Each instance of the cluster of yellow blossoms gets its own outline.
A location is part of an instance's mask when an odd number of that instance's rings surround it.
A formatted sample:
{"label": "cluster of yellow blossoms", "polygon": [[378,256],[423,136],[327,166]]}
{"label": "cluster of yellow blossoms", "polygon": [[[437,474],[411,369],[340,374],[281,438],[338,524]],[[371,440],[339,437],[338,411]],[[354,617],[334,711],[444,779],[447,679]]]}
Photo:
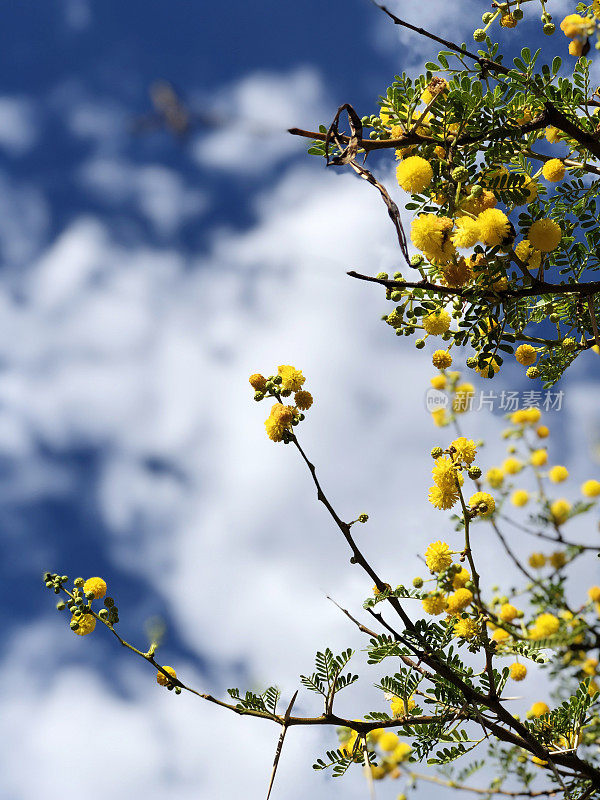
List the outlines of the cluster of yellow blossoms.
{"label": "cluster of yellow blossoms", "polygon": [[[440,447],[433,448],[432,455],[434,462],[432,473],[434,484],[429,490],[429,501],[434,507],[443,510],[452,508],[459,500],[464,479],[463,471],[467,471],[469,477],[476,480],[481,476],[481,469],[473,465],[477,450],[475,441],[463,437],[457,437],[445,451]],[[495,502],[493,496],[486,492],[477,491],[470,497],[468,504],[471,516],[491,517],[495,509]]]}
{"label": "cluster of yellow blossoms", "polygon": [[588,38],[595,32],[597,25],[596,18],[600,16],[600,3],[596,0],[593,4],[592,9],[594,16],[589,17],[574,13],[566,16],[561,22],[560,27],[567,38],[571,39],[569,46],[569,53],[575,57],[579,57],[586,54],[590,50]]}
{"label": "cluster of yellow blossoms", "polygon": [[[255,392],[254,399],[259,401],[267,397],[275,398],[277,402],[273,405],[265,424],[267,435],[273,441],[283,441],[287,443],[291,440],[291,429],[304,419],[304,412],[312,406],[313,400],[311,393],[302,388],[305,382],[305,378],[301,371],[290,365],[279,365],[277,375],[266,377],[258,373],[251,375],[249,381]],[[294,405],[287,405],[281,402],[281,398],[290,396],[294,392]]]}

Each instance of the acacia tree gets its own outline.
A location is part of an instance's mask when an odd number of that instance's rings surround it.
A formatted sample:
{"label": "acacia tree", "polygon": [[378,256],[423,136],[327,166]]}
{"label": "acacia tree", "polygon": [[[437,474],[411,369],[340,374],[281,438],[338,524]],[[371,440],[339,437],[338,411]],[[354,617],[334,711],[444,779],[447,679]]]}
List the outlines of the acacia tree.
{"label": "acacia tree", "polygon": [[[600,705],[596,679],[600,641],[600,586],[568,590],[572,564],[599,555],[599,544],[574,541],[566,529],[570,520],[593,511],[600,483],[590,478],[581,488],[584,499],[574,503],[554,495],[554,485],[568,480],[567,468],[549,464],[545,441],[549,434],[533,390],[528,404],[509,413],[508,456],[500,466],[479,466],[478,443],[463,435],[459,426],[476,388],[451,369],[454,350],[467,347],[466,364],[483,378],[494,378],[507,354],[526,367],[533,386],[553,387],[573,360],[589,349],[599,353],[600,280],[592,280],[600,265],[600,227],[597,221],[600,167],[599,91],[590,86],[588,53],[600,13],[600,2],[580,6],[560,23],[574,61],[567,77],[559,55],[548,65],[526,47],[508,63],[491,37],[497,25],[513,29],[537,0],[493,3],[474,35],[476,51],[414,26],[380,6],[391,22],[437,42],[444,48],[419,77],[397,76],[380,100],[379,113],[362,117],[348,104],[341,106],[332,123],[315,131],[292,129],[290,133],[311,139],[308,153],[324,158],[328,166],[351,169],[379,192],[394,226],[407,273],[349,276],[380,285],[393,308],[382,317],[398,336],[415,337],[416,348],[425,348],[429,337],[440,336],[445,346],[434,350],[432,388],[443,393],[449,404],[432,411],[433,422],[440,428],[439,446],[434,447],[430,503],[448,515],[449,534],[457,544],[433,541],[425,552],[426,575],[394,587],[376,572],[354,536],[353,526],[369,521],[366,513],[347,523],[330,500],[300,442],[298,430],[313,402],[300,369],[282,364],[271,376],[251,375],[255,401],[274,400],[265,427],[270,440],[292,445],[302,460],[334,527],[347,543],[352,560],[374,585],[362,612],[340,609],[365,637],[366,661],[381,666],[384,673],[377,684],[390,706],[351,720],[334,712],[335,696],[360,677],[347,669],[353,650],[317,652],[314,672],[300,677],[303,689],[321,696],[320,711],[308,717],[293,714],[297,693],[280,708],[280,692],[272,685],[261,694],[230,689],[228,702],[197,690],[157,659],[157,640],[145,652],[124,640],[117,630],[118,610],[102,578],[76,579],[45,572],[46,586],[67,596],[56,607],[69,609],[74,633],[87,636],[99,621],[127,648],[157,669],[156,682],[179,695],[183,690],[235,713],[272,720],[281,730],[269,788],[270,794],[287,730],[294,725],[337,727],[339,740],[313,766],[340,776],[357,764],[373,794],[374,780],[401,779],[403,793],[423,780],[486,796],[590,798],[600,795]],[[473,526],[489,526],[522,583],[503,588],[482,586],[471,536]],[[411,213],[410,239],[418,253],[411,257],[400,211],[384,186],[364,164],[373,151],[395,150],[398,183],[410,196],[405,207]],[[508,701],[512,682],[526,681],[528,660],[539,664],[552,687],[552,707],[540,699],[522,719]],[[533,552],[525,563],[515,553],[512,535],[530,535],[551,552]],[[471,781],[485,761],[495,769],[486,786]],[[541,0],[543,33],[553,35],[556,26]],[[531,507],[525,520],[514,520],[507,508]],[[534,490],[515,485],[529,472]]]}

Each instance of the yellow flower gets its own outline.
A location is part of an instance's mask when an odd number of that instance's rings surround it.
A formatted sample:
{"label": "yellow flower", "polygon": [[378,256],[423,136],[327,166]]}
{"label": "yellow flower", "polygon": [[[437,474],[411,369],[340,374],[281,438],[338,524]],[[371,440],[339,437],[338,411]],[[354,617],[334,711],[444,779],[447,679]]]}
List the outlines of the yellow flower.
{"label": "yellow flower", "polygon": [[249,381],[252,387],[257,391],[264,391],[266,387],[267,382],[265,377],[261,374],[255,373],[250,376]]}
{"label": "yellow flower", "polygon": [[530,460],[533,465],[539,467],[544,465],[547,463],[548,457],[547,451],[544,449],[535,449],[531,454]]}
{"label": "yellow flower", "polygon": [[557,143],[561,141],[560,137],[561,131],[554,126],[549,126],[546,128],[545,137],[549,143]]}
{"label": "yellow flower", "polygon": [[[156,679],[158,684],[162,686],[167,686],[170,682],[166,676],[162,672],[158,671]],[[175,669],[169,666],[164,666],[163,669],[173,678],[177,677]]]}
{"label": "yellow flower", "polygon": [[265,422],[266,431],[268,438],[275,442],[282,441],[284,431],[287,427],[277,419],[270,416]]}
{"label": "yellow flower", "polygon": [[466,438],[467,437],[459,437],[450,444],[455,449],[457,460],[466,463],[467,465],[471,465],[475,458],[476,452],[476,446],[474,441]]}
{"label": "yellow flower", "polygon": [[600,0],[593,0],[592,5],[592,10],[594,14],[597,18],[600,18]]}
{"label": "yellow flower", "polygon": [[494,641],[501,643],[505,641],[510,638],[510,634],[505,630],[501,628],[497,628],[493,633],[491,639]]}
{"label": "yellow flower", "polygon": [[568,38],[573,38],[577,36],[587,37],[593,33],[595,26],[595,19],[584,17],[578,14],[570,14],[565,17],[560,24],[560,28]]}
{"label": "yellow flower", "polygon": [[528,366],[534,364],[537,359],[537,350],[530,345],[526,344],[522,344],[517,349],[515,353],[515,358],[521,365]]}
{"label": "yellow flower", "polygon": [[543,553],[535,552],[530,555],[528,561],[529,565],[533,568],[537,569],[542,568],[546,565],[547,561],[546,557]]}
{"label": "yellow flower", "polygon": [[307,410],[312,406],[313,402],[313,398],[310,392],[304,390],[300,390],[295,393],[294,397],[294,401],[297,408],[302,411]]}
{"label": "yellow flower", "polygon": [[453,225],[452,219],[431,214],[420,214],[411,222],[411,239],[414,245],[430,259],[442,262],[450,260],[455,251],[454,246],[449,238]]}
{"label": "yellow flower", "polygon": [[438,375],[431,377],[430,382],[432,387],[438,390],[442,390],[446,387],[447,379],[445,375],[441,374],[442,375]]}
{"label": "yellow flower", "polygon": [[480,232],[480,241],[489,246],[498,246],[506,243],[512,237],[511,225],[505,213],[498,209],[494,208],[483,211],[477,218],[477,222]]}
{"label": "yellow flower", "polygon": [[499,488],[502,484],[504,479],[504,475],[503,471],[499,468],[494,467],[487,471],[485,476],[487,481],[492,488]]}
{"label": "yellow flower", "polygon": [[562,161],[559,159],[554,158],[545,162],[542,172],[544,178],[550,182],[557,182],[563,179],[565,172],[565,167]]}
{"label": "yellow flower", "polygon": [[545,702],[538,701],[532,705],[528,713],[528,716],[534,717],[538,718],[550,711],[548,706]]}
{"label": "yellow flower", "polygon": [[434,595],[423,598],[422,603],[423,608],[426,613],[435,616],[440,614],[446,609],[446,598],[442,595]]}
{"label": "yellow flower", "polygon": [[88,635],[95,629],[96,623],[96,619],[92,614],[88,613],[84,613],[76,619],[78,624],[78,628],[74,631],[77,635],[82,636]]}
{"label": "yellow flower", "polygon": [[508,474],[513,475],[518,473],[522,470],[523,466],[522,462],[518,458],[510,457],[505,459],[502,466],[503,471]]}
{"label": "yellow flower", "polygon": [[550,509],[553,518],[557,525],[565,522],[571,509],[571,504],[565,499],[558,499],[551,504]]}
{"label": "yellow flower", "polygon": [[456,222],[456,229],[451,238],[455,247],[460,248],[472,248],[480,239],[481,234],[478,221],[467,216],[459,218]]}
{"label": "yellow flower", "polygon": [[92,577],[85,581],[83,588],[84,595],[90,592],[94,594],[94,599],[100,599],[105,596],[107,589],[107,584],[101,577]]}
{"label": "yellow flower", "polygon": [[[477,513],[483,518],[487,518],[491,517],[495,509],[495,500],[489,493],[483,492],[477,492],[472,495],[469,501],[469,505],[473,510],[477,509]],[[485,505],[485,510],[480,510],[484,507]]]}
{"label": "yellow flower", "polygon": [[378,744],[383,751],[389,752],[393,751],[400,741],[398,736],[393,732],[387,731],[380,736]]}
{"label": "yellow flower", "polygon": [[592,498],[596,497],[600,495],[600,482],[596,480],[592,479],[585,482],[581,485],[581,492],[585,497]]}
{"label": "yellow flower", "polygon": [[515,248],[515,253],[520,260],[531,270],[536,270],[540,268],[541,262],[541,253],[537,250],[534,249],[528,239],[523,239]]}
{"label": "yellow flower", "polygon": [[560,622],[557,617],[550,613],[545,613],[538,616],[530,632],[531,639],[542,639],[554,635],[559,630]]}
{"label": "yellow flower", "polygon": [[305,377],[303,376],[301,371],[290,365],[280,365],[278,368],[278,373],[282,380],[283,387],[292,391],[298,391],[302,386],[305,381]]}
{"label": "yellow flower", "polygon": [[595,675],[597,670],[598,664],[598,659],[594,658],[587,658],[581,666],[582,671],[587,675],[591,676]]}
{"label": "yellow flower", "polygon": [[510,676],[513,680],[518,681],[522,681],[526,677],[527,673],[527,669],[525,665],[515,662],[510,667]]}
{"label": "yellow flower", "polygon": [[419,156],[409,156],[399,163],[396,170],[397,179],[399,184],[404,190],[414,194],[422,192],[431,182],[433,178],[433,170],[429,162]]}
{"label": "yellow flower", "polygon": [[456,386],[452,407],[455,413],[461,413],[468,410],[471,399],[475,393],[475,389],[473,385],[469,383],[463,383]]}
{"label": "yellow flower", "polygon": [[415,707],[415,701],[412,696],[408,698],[408,710],[406,710],[405,705],[404,699],[397,696],[393,696],[390,702],[391,711],[394,717],[398,717],[406,715],[411,710]]}
{"label": "yellow flower", "polygon": [[459,613],[469,606],[473,599],[473,593],[465,588],[459,588],[454,593],[450,594],[447,600],[447,611],[454,614]]}
{"label": "yellow flower", "polygon": [[438,486],[434,486],[429,488],[428,498],[430,503],[436,508],[442,510],[446,510],[452,508],[458,500],[459,493],[457,488],[442,488]]}
{"label": "yellow flower", "polygon": [[588,595],[591,601],[597,603],[595,602],[600,602],[600,586],[592,586],[588,591]]}
{"label": "yellow flower", "polygon": [[394,749],[391,754],[391,758],[393,762],[398,763],[402,762],[408,759],[412,750],[411,746],[408,743],[400,741],[398,745]]}
{"label": "yellow flower", "polygon": [[444,309],[432,312],[423,318],[423,327],[428,334],[435,335],[439,335],[444,333],[449,329],[451,320],[450,315]]}
{"label": "yellow flower", "polygon": [[453,628],[453,632],[455,637],[467,640],[469,640],[475,637],[479,634],[479,626],[475,620],[469,618],[465,619],[461,619],[456,622]]}
{"label": "yellow flower", "polygon": [[464,587],[466,583],[470,580],[470,574],[463,566],[460,572],[456,573],[453,578],[452,583],[453,588],[456,590]]}
{"label": "yellow flower", "polygon": [[452,363],[452,358],[450,354],[447,350],[443,350],[439,349],[434,352],[432,356],[432,362],[435,367],[439,369],[444,369],[449,367]]}
{"label": "yellow flower", "polygon": [[549,434],[549,430],[547,426],[542,425],[537,428],[536,431],[538,438],[547,438]]}
{"label": "yellow flower", "polygon": [[513,605],[509,603],[506,603],[501,606],[499,613],[500,619],[506,622],[511,622],[517,617],[519,613],[517,608]]}
{"label": "yellow flower", "polygon": [[484,359],[484,365],[480,367],[478,363],[474,370],[482,377],[486,378],[490,378],[498,372],[500,368],[500,366],[496,359],[490,356],[489,356]]}
{"label": "yellow flower", "polygon": [[511,499],[512,504],[517,507],[522,507],[526,505],[529,500],[529,494],[526,490],[518,489],[513,492]]}
{"label": "yellow flower", "polygon": [[554,569],[558,569],[562,567],[566,564],[566,555],[564,551],[555,551],[550,555],[549,560],[551,565]]}
{"label": "yellow flower", "polygon": [[449,261],[448,263],[441,266],[441,279],[443,284],[449,287],[461,287],[467,284],[473,279],[473,275],[471,267],[468,261],[465,258],[461,257],[453,261]]}
{"label": "yellow flower", "polygon": [[555,249],[559,244],[562,237],[562,231],[559,225],[551,219],[544,218],[534,222],[530,228],[527,237],[533,247],[542,252],[549,252]]}
{"label": "yellow flower", "polygon": [[449,545],[439,540],[430,544],[425,552],[425,556],[426,564],[432,573],[441,572],[447,569],[452,562],[452,557]]}
{"label": "yellow flower", "polygon": [[435,485],[441,489],[453,492],[457,491],[458,472],[451,458],[444,457],[440,457],[435,460],[432,470],[432,474]]}
{"label": "yellow flower", "polygon": [[446,410],[443,408],[441,408],[431,412],[431,416],[434,423],[437,427],[442,427],[446,425],[449,421],[447,417]]}
{"label": "yellow flower", "polygon": [[548,476],[550,480],[554,483],[558,483],[562,482],[567,479],[569,474],[567,468],[560,465],[556,465],[549,470]]}

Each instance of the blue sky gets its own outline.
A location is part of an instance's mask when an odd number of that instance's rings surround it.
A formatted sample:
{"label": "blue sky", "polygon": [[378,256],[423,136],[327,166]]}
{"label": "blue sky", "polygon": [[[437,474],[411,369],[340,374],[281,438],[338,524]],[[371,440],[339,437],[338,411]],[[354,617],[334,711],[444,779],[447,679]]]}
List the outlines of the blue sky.
{"label": "blue sky", "polygon": [[[439,438],[422,406],[430,370],[416,351],[378,322],[385,308],[379,293],[344,276],[349,267],[370,273],[399,267],[388,217],[366,185],[347,174],[326,172],[284,128],[327,121],[343,101],[368,114],[393,73],[419,65],[432,51],[393,29],[369,2],[226,4],[55,0],[6,5],[0,98],[0,427],[3,657],[3,800],[38,798],[45,781],[94,800],[142,791],[149,799],[260,796],[273,754],[275,732],[157,688],[152,675],[99,630],[86,639],[73,636],[39,581],[44,568],[75,576],[104,575],[120,607],[122,634],[142,646],[146,621],[158,615],[168,626],[162,657],[194,685],[221,694],[227,686],[279,683],[289,697],[319,646],[362,646],[325,594],[358,606],[370,587],[356,574],[316,502],[307,476],[292,453],[264,439],[264,409],[253,404],[246,376],[297,362],[317,400],[303,438],[345,517],[369,510],[374,560],[399,583],[418,569],[417,552],[440,531],[440,520],[422,500],[428,484],[428,452]],[[148,86],[159,77],[172,81],[192,107],[226,117],[222,130],[194,131],[184,143],[161,131],[134,135],[131,123],[150,110]],[[358,778],[332,783],[310,769],[313,757],[334,740],[309,731],[290,737],[281,768],[280,797],[362,797],[365,789]],[[599,374],[590,358],[573,370],[564,413],[552,415],[556,449],[579,477],[590,477],[588,456],[570,445],[582,425],[599,430],[598,412],[589,399]],[[402,1],[391,6],[458,39],[471,35],[448,5],[434,0],[423,9]],[[476,414],[471,435],[490,437],[489,458],[499,457],[500,418]],[[346,713],[363,713],[382,700],[366,688],[347,701]],[[521,385],[520,372],[507,370],[502,387]],[[495,571],[494,553],[483,552],[483,570]],[[392,165],[381,160],[380,175],[390,180]],[[398,787],[381,787],[381,797],[394,797]],[[464,17],[482,4],[468,2]]]}

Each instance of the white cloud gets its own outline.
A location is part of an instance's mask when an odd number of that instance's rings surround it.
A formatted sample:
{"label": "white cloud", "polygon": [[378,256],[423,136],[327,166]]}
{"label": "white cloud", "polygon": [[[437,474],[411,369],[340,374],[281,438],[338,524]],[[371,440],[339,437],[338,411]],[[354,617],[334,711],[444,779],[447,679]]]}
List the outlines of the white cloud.
{"label": "white cloud", "polygon": [[321,78],[313,68],[303,67],[286,74],[263,72],[253,73],[221,91],[214,103],[213,113],[227,121],[218,130],[196,137],[193,150],[196,160],[204,166],[234,172],[254,175],[262,173],[289,154],[298,151],[298,142],[286,132],[288,127],[317,125],[334,115],[325,100]]}
{"label": "white cloud", "polygon": [[31,102],[22,98],[3,96],[0,99],[0,146],[13,155],[20,155],[29,150],[35,143],[38,137],[36,127],[37,123]]}

